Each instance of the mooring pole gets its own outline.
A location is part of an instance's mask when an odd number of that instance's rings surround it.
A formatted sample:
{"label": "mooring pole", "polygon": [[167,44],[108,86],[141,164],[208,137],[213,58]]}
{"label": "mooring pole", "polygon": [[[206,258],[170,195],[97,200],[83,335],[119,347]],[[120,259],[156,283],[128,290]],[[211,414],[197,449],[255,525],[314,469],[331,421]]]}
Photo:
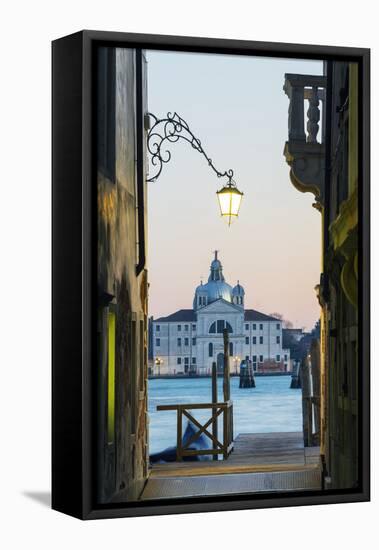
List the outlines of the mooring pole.
{"label": "mooring pole", "polygon": [[224,400],[225,402],[230,400],[230,382],[229,359],[229,334],[227,329],[223,329],[224,351],[224,358],[223,381],[223,386]]}
{"label": "mooring pole", "polygon": [[313,405],[312,410],[314,411],[315,433],[314,437],[315,441],[311,442],[315,445],[319,445],[320,443],[320,374],[320,341],[317,339],[313,339],[310,346],[311,364],[312,390],[312,399]]}
{"label": "mooring pole", "polygon": [[[218,402],[217,387],[217,367],[216,362],[212,362],[212,403],[214,404]],[[218,438],[218,421],[216,415],[216,408],[212,408],[212,434],[216,440]],[[217,446],[215,442],[213,442],[212,448],[217,451]],[[213,460],[218,460],[218,454],[213,454]]]}
{"label": "mooring pole", "polygon": [[311,446],[312,434],[312,405],[311,398],[312,394],[311,389],[310,362],[310,357],[308,354],[304,356],[301,362],[300,375],[302,394],[303,425],[304,443],[304,447]]}

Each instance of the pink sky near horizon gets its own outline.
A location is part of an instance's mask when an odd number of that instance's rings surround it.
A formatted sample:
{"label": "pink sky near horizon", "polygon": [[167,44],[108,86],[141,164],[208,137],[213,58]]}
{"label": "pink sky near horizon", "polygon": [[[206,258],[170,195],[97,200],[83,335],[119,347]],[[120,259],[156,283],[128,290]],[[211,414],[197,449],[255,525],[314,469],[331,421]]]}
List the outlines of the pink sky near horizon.
{"label": "pink sky near horizon", "polygon": [[314,195],[298,193],[289,180],[289,168],[283,155],[283,148],[288,135],[288,100],[283,91],[284,73],[322,74],[322,63],[315,61],[158,52],[148,51],[149,110],[160,117],[175,110],[186,120],[219,171],[234,168],[236,184],[244,194],[239,217],[229,228],[219,214],[216,192],[224,182],[216,177],[204,158],[185,143],[171,145],[172,158],[156,182],[148,184],[149,234],[148,242],[149,296],[149,314],[157,318],[183,308],[191,308],[194,292],[202,277],[206,283],[214,249],[218,250],[226,281],[233,286],[239,281],[245,290],[245,306],[267,313],[278,312],[299,327],[312,328],[319,317],[319,308],[314,288],[319,281],[321,246],[321,214],[312,207]]}

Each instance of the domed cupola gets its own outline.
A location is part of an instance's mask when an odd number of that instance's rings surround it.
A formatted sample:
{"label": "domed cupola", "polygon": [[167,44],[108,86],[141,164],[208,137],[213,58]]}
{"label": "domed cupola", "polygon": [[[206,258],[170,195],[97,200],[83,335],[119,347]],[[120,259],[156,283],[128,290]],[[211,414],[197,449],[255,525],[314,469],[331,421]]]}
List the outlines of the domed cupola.
{"label": "domed cupola", "polygon": [[232,287],[228,284],[225,281],[222,270],[222,265],[218,257],[218,251],[215,251],[215,256],[210,267],[210,274],[208,279],[208,283],[199,285],[196,289],[193,305],[194,310],[196,310],[220,299],[223,299],[229,302],[232,302]]}
{"label": "domed cupola", "polygon": [[210,269],[210,274],[208,280],[208,282],[213,281],[225,281],[225,279],[222,272],[222,265],[219,259],[218,258],[218,251],[215,251],[215,257],[211,264]]}
{"label": "domed cupola", "polygon": [[207,305],[208,303],[208,297],[205,284],[204,286],[202,280],[201,283],[196,289],[193,304],[193,309],[196,310],[201,308]]}
{"label": "domed cupola", "polygon": [[237,285],[233,288],[232,294],[233,298],[233,302],[235,305],[244,306],[244,297],[245,293],[244,289],[239,283],[239,281],[237,281]]}

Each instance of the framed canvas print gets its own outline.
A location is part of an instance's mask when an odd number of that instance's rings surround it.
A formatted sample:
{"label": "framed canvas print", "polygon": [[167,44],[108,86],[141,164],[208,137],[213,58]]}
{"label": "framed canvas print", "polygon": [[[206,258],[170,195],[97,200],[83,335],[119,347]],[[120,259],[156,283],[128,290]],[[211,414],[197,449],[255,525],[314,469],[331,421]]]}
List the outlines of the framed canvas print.
{"label": "framed canvas print", "polygon": [[369,53],[368,49],[84,31],[53,41],[53,509],[84,519],[361,501],[369,500]]}

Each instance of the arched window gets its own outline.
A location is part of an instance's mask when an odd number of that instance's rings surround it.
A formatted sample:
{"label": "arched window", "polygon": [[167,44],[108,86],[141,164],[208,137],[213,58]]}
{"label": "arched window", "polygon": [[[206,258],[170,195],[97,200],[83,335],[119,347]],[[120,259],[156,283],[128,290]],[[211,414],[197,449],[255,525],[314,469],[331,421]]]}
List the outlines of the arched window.
{"label": "arched window", "polygon": [[209,357],[213,357],[213,343],[210,342],[209,345],[208,349],[209,355]]}
{"label": "arched window", "polygon": [[199,306],[203,306],[207,305],[207,301],[206,296],[199,296],[198,299],[198,304]]}
{"label": "arched window", "polygon": [[231,333],[233,332],[231,325],[227,322],[223,320],[219,320],[212,323],[209,329],[209,333],[214,335],[217,331],[217,334],[222,334],[224,329],[226,328],[230,334]]}

